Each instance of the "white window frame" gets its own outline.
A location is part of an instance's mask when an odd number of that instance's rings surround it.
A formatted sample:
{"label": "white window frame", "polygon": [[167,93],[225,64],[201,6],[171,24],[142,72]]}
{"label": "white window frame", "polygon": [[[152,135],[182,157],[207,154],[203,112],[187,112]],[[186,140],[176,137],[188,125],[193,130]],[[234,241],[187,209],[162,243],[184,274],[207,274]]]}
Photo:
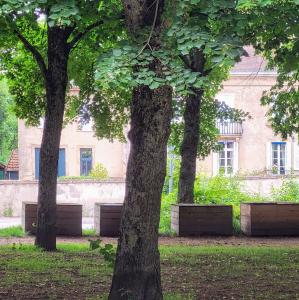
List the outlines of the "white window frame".
{"label": "white window frame", "polygon": [[[288,149],[287,144],[286,142],[272,142],[271,145],[271,173],[277,175],[286,175],[287,171],[287,159],[288,161],[287,153]],[[284,165],[280,165],[281,159],[281,145],[284,145],[284,156],[283,161],[284,159]],[[277,154],[277,158],[274,158],[274,145],[277,145],[277,151],[276,149],[278,156]],[[278,163],[277,165],[278,166],[274,165],[274,159],[276,159]],[[284,172],[281,171],[282,168],[284,168]],[[276,169],[277,171],[276,173],[275,171]],[[275,167],[275,170],[274,169]]]}
{"label": "white window frame", "polygon": [[[224,173],[222,173],[226,176],[230,176],[234,174],[235,174],[236,169],[235,171],[236,164],[235,161],[237,160],[236,151],[236,141],[232,140],[227,140],[223,141],[219,141],[219,143],[224,143],[224,148],[218,153],[217,160],[217,166],[218,164],[217,171],[218,175],[220,172],[220,168],[224,168]],[[222,151],[224,151],[224,159],[225,164],[224,167],[221,167],[220,164],[220,160],[223,159],[223,158],[220,157]],[[229,158],[230,160],[231,158],[232,162],[231,166],[228,166],[227,162]],[[232,157],[230,158],[227,157],[227,153],[230,152],[232,153]],[[227,148],[227,144],[230,143],[232,143],[232,148]],[[232,171],[231,173],[228,172],[228,168],[231,167]]]}

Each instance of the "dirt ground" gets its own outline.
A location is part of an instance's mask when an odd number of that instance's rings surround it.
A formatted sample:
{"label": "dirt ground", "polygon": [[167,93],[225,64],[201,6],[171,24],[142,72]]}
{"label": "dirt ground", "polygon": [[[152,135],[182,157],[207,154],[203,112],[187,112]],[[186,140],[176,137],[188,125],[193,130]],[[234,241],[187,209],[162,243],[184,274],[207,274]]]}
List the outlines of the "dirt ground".
{"label": "dirt ground", "polygon": [[[201,246],[205,245],[242,246],[299,246],[299,237],[256,237],[234,236],[229,237],[196,237],[192,238],[172,237],[159,237],[159,245],[180,245]],[[15,243],[30,244],[34,243],[34,236],[27,236],[29,237],[17,238],[0,238],[0,245],[7,245]],[[64,237],[57,237],[57,243],[87,243],[89,239],[97,239],[94,237],[84,237],[80,238]],[[104,243],[109,243],[116,244],[118,239],[114,238],[101,238]]]}

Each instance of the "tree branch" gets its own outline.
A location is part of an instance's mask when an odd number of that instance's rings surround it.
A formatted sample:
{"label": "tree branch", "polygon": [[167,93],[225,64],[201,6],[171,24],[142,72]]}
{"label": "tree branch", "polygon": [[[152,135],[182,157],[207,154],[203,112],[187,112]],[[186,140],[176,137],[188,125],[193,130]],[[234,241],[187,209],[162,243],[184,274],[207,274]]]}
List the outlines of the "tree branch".
{"label": "tree branch", "polygon": [[43,58],[39,51],[31,44],[30,43],[15,27],[13,30],[13,31],[23,44],[28,51],[31,52],[36,61],[39,66],[41,72],[45,80],[46,80],[47,76],[47,67]]}
{"label": "tree branch", "polygon": [[186,68],[189,68],[187,69],[191,68],[190,62],[187,56],[185,55],[181,55],[183,54],[179,55],[179,56],[184,63]]}
{"label": "tree branch", "polygon": [[104,22],[101,20],[98,21],[86,27],[84,31],[78,33],[68,44],[69,50],[70,50],[74,47],[75,47],[78,42],[89,32],[95,28],[103,24]]}

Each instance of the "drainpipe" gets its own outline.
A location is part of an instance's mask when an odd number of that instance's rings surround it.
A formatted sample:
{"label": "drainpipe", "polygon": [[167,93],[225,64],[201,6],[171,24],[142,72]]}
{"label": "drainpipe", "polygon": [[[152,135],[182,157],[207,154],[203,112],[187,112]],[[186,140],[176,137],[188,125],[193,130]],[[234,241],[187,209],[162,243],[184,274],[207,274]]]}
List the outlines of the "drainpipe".
{"label": "drainpipe", "polygon": [[295,155],[294,155],[295,139],[293,135],[291,138],[292,142],[291,143],[291,175],[295,174],[294,173],[294,159]]}

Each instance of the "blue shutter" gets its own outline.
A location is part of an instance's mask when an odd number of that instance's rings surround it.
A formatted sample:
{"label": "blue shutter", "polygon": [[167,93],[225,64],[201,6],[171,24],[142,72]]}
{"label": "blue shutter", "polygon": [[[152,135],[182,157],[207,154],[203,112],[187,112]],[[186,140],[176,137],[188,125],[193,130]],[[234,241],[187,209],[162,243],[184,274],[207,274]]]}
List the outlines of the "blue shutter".
{"label": "blue shutter", "polygon": [[37,180],[39,179],[40,167],[40,148],[35,148],[35,179]]}
{"label": "blue shutter", "polygon": [[87,148],[83,148],[81,149],[80,150],[80,176],[88,176],[92,168],[92,149]]}
{"label": "blue shutter", "polygon": [[59,153],[58,168],[58,177],[65,176],[66,176],[66,172],[65,157],[65,149],[59,149]]}
{"label": "blue shutter", "polygon": [[[59,153],[58,168],[58,176],[64,176],[66,175],[65,158],[65,149],[59,149]],[[35,148],[35,179],[37,180],[39,179],[40,169],[40,148]]]}

